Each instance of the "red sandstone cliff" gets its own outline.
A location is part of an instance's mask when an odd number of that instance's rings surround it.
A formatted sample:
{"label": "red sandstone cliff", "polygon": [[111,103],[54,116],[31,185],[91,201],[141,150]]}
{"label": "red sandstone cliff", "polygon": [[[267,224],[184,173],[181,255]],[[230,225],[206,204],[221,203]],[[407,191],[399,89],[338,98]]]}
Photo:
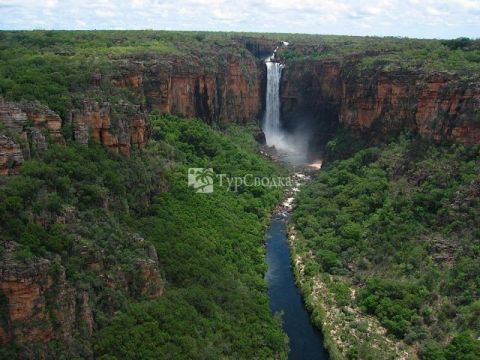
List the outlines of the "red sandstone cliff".
{"label": "red sandstone cliff", "polygon": [[[65,140],[62,134],[62,127],[65,122],[61,117],[47,107],[37,102],[17,103],[0,99],[0,175],[15,174],[22,163],[31,157],[32,152],[44,151],[48,146],[48,136],[54,142],[65,145]],[[147,116],[140,106],[123,103],[112,105],[108,103],[100,103],[89,100],[83,100],[80,107],[71,111],[71,115],[68,121],[73,127],[75,141],[86,144],[91,139],[98,141],[110,149],[128,156],[132,147],[142,148],[146,144],[149,134],[149,129]]]}
{"label": "red sandstone cliff", "polygon": [[262,85],[263,67],[261,61],[250,56],[244,58],[232,55],[224,59],[219,58],[213,60],[212,69],[198,64],[190,64],[183,60],[175,58],[166,63],[158,61],[147,62],[137,61],[131,61],[123,64],[119,73],[112,80],[112,84],[117,87],[126,87],[143,96],[149,109],[158,111],[162,114],[167,113],[185,117],[198,117],[210,123],[219,122],[228,122],[243,123],[256,120],[261,112],[262,104]]}
{"label": "red sandstone cliff", "polygon": [[[6,313],[0,328],[0,342],[4,344],[14,340],[18,344],[27,344],[37,342],[47,342],[55,338],[65,341],[71,340],[75,318],[76,303],[74,289],[65,280],[65,271],[62,267],[54,274],[52,262],[46,259],[39,259],[26,263],[15,261],[13,257],[14,244],[9,244],[10,248],[3,256],[0,268],[0,289],[6,300]],[[85,306],[80,312],[91,316],[91,311],[87,301],[77,305]]]}
{"label": "red sandstone cliff", "polygon": [[[0,319],[0,346],[12,342],[21,347],[23,356],[27,358],[48,358],[49,350],[44,345],[52,340],[59,340],[68,346],[73,344],[79,332],[85,337],[90,337],[96,325],[93,310],[100,307],[99,302],[103,303],[103,311],[111,315],[119,309],[116,303],[107,301],[106,290],[113,289],[134,297],[143,296],[147,298],[154,299],[162,295],[164,287],[155,250],[151,245],[144,249],[145,257],[137,259],[134,268],[127,273],[117,263],[113,270],[105,259],[106,255],[101,251],[80,244],[73,249],[83,260],[83,271],[96,277],[102,285],[95,289],[85,289],[73,284],[66,278],[65,269],[60,263],[60,258],[49,259],[17,260],[15,256],[16,243],[6,243],[6,251],[0,256],[0,289],[2,312]],[[130,242],[132,247],[145,247],[143,239],[132,234]],[[134,284],[132,276],[136,279]]]}
{"label": "red sandstone cliff", "polygon": [[436,141],[451,140],[466,144],[480,144],[480,83],[466,83],[457,76],[444,73],[430,73],[410,71],[390,71],[361,70],[357,65],[357,58],[338,60],[324,60],[287,63],[283,73],[281,94],[283,103],[282,112],[287,121],[294,121],[297,113],[308,111],[311,117],[321,117],[321,112],[331,112],[328,121],[343,124],[358,133],[368,137],[367,132],[371,131],[380,136],[407,130],[418,132],[422,137]]}
{"label": "red sandstone cliff", "polygon": [[[48,145],[48,136],[55,142],[64,144],[65,140],[62,134],[62,126],[71,124],[74,140],[85,144],[91,139],[98,141],[111,150],[128,156],[133,148],[142,148],[148,140],[150,130],[144,104],[147,109],[187,117],[199,117],[209,123],[225,123],[229,122],[244,123],[257,120],[261,114],[263,97],[262,84],[264,74],[263,63],[251,55],[246,56],[232,55],[213,57],[211,66],[180,58],[124,59],[111,65],[115,68],[114,75],[94,74],[91,81],[92,93],[85,93],[75,107],[71,109],[69,118],[63,119],[46,106],[37,102],[23,103],[15,103],[0,98],[0,175],[15,174],[24,160],[30,158],[31,150],[43,151]],[[113,86],[112,94],[104,94],[106,98],[113,94],[118,98],[115,102],[91,100],[92,95],[97,97],[103,93],[105,89]],[[136,100],[132,102],[122,98],[120,88],[129,91]]]}
{"label": "red sandstone cliff", "polygon": [[[210,123],[234,122],[241,123],[260,119],[262,109],[265,70],[262,60],[253,56],[266,52],[271,44],[269,40],[258,42],[241,39],[236,41],[239,48],[249,49],[252,53],[221,55],[193,54],[191,58],[149,56],[141,54],[112,62],[113,75],[93,74],[91,82],[92,94],[100,95],[107,87],[131,93],[134,99],[119,99],[115,102],[91,100],[87,92],[72,110],[69,119],[62,119],[47,107],[38,103],[16,104],[0,99],[0,175],[15,173],[25,158],[29,158],[32,150],[43,150],[48,144],[46,134],[58,143],[64,143],[61,127],[66,124],[72,125],[74,140],[85,144],[92,138],[116,152],[129,155],[133,147],[142,148],[148,140],[149,128],[146,109],[188,117],[199,117]],[[288,62],[283,73],[281,88],[283,120],[288,124],[307,121],[319,123],[324,130],[322,142],[333,132],[337,123],[344,124],[359,134],[374,132],[373,136],[382,136],[407,130],[416,131],[424,137],[437,141],[447,139],[466,144],[480,144],[480,83],[464,83],[457,76],[441,73],[428,74],[422,71],[401,71],[361,70],[359,56],[350,56],[342,59],[294,61]]]}

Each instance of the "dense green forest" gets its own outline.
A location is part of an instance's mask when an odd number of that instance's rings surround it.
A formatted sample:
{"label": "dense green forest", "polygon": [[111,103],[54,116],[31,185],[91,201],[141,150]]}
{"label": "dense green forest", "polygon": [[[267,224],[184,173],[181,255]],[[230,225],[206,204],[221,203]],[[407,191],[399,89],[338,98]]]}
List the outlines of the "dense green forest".
{"label": "dense green forest", "polygon": [[[0,232],[2,241],[17,241],[16,261],[27,263],[41,257],[51,259],[66,269],[67,280],[77,288],[89,292],[95,300],[95,331],[91,340],[78,328],[74,346],[66,346],[59,342],[49,342],[47,351],[38,344],[29,345],[33,350],[51,357],[93,356],[104,359],[261,358],[285,358],[287,343],[279,322],[270,314],[266,292],[263,234],[271,209],[278,201],[282,191],[275,188],[240,187],[236,193],[216,184],[213,194],[198,194],[187,186],[187,168],[192,167],[212,167],[217,174],[242,175],[246,173],[274,175],[283,171],[256,154],[256,144],[248,129],[233,126],[219,133],[199,121],[152,115],[154,130],[148,148],[127,158],[114,154],[93,143],[88,146],[72,145],[65,147],[53,145],[36,159],[26,162],[18,176],[0,179]],[[157,300],[148,300],[138,292],[112,288],[88,266],[85,252],[105,254],[105,270],[114,280],[119,271],[134,276],[135,261],[145,247],[132,242],[132,234],[140,234],[147,244],[154,244],[167,285],[164,294]],[[76,218],[66,225],[57,223],[55,219],[67,211]],[[12,358],[19,348],[3,346],[0,353],[4,359]]]}
{"label": "dense green forest", "polygon": [[[389,335],[419,348],[420,357],[424,359],[480,359],[480,343],[477,339],[480,335],[480,237],[478,220],[480,216],[479,188],[480,148],[460,145],[440,145],[429,143],[414,136],[405,135],[387,145],[363,149],[347,156],[345,147],[354,148],[340,136],[329,144],[328,151],[332,159],[312,183],[305,187],[298,197],[299,205],[293,216],[298,238],[293,250],[304,259],[305,291],[309,293],[317,279],[321,279],[335,299],[335,304],[347,314],[352,307],[375,316],[387,330]],[[360,332],[368,332],[368,327],[349,319]],[[354,345],[348,355],[355,359],[361,350]],[[334,161],[335,154],[342,154],[347,159]],[[356,344],[356,340],[345,334],[344,340]]]}

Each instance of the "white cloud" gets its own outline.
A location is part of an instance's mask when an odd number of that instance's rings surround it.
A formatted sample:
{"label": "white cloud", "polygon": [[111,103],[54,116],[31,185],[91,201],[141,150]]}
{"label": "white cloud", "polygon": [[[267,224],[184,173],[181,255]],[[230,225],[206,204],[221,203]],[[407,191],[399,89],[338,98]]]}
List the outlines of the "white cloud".
{"label": "white cloud", "polygon": [[466,9],[473,10],[480,10],[480,1],[476,0],[452,0],[452,5],[456,6],[460,6]]}
{"label": "white cloud", "polygon": [[133,0],[132,3],[132,7],[137,8],[143,8],[145,6],[146,2],[145,0]]}
{"label": "white cloud", "polygon": [[480,0],[225,0],[179,0],[175,2],[164,0],[43,0],[0,0],[0,29],[32,28],[42,23],[45,28],[119,28],[139,28],[210,30],[223,30],[285,32],[332,33],[364,35],[369,34],[426,37],[454,37],[463,36],[480,37]]}
{"label": "white cloud", "polygon": [[228,10],[216,9],[212,11],[214,16],[215,17],[222,20],[236,21],[235,20],[239,18],[238,17],[235,13]]}
{"label": "white cloud", "polygon": [[117,14],[118,13],[109,9],[101,8],[96,10],[95,9],[95,13],[98,17],[103,18],[112,18],[118,16]]}
{"label": "white cloud", "polygon": [[58,0],[47,0],[46,2],[46,6],[50,8],[52,8],[56,6],[58,2]]}

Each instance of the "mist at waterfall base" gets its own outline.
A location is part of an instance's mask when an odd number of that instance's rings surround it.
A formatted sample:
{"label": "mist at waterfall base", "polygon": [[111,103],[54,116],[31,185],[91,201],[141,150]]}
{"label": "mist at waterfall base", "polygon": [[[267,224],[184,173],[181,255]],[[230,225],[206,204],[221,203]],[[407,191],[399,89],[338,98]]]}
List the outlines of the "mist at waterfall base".
{"label": "mist at waterfall base", "polygon": [[266,103],[265,114],[263,122],[263,132],[264,130],[267,145],[274,147],[277,152],[284,160],[293,165],[304,165],[309,163],[316,159],[311,157],[309,146],[311,135],[311,131],[304,126],[300,125],[290,132],[283,130],[280,119],[280,84],[282,72],[284,65],[278,62],[272,61],[272,58],[268,58],[265,62],[267,70]]}

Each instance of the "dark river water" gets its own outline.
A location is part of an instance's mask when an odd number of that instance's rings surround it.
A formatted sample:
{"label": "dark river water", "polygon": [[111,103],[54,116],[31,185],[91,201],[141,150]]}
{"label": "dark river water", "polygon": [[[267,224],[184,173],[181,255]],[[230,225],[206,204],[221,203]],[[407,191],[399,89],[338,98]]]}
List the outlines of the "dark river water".
{"label": "dark river water", "polygon": [[310,320],[310,316],[304,305],[300,292],[295,285],[294,276],[291,266],[290,251],[287,240],[286,225],[284,218],[277,216],[272,219],[271,224],[267,232],[267,256],[268,270],[266,276],[271,310],[275,313],[282,313],[283,327],[290,340],[290,347],[289,360],[305,359],[307,360],[314,359],[329,359],[328,354],[323,345],[323,337],[320,331],[314,327]]}

